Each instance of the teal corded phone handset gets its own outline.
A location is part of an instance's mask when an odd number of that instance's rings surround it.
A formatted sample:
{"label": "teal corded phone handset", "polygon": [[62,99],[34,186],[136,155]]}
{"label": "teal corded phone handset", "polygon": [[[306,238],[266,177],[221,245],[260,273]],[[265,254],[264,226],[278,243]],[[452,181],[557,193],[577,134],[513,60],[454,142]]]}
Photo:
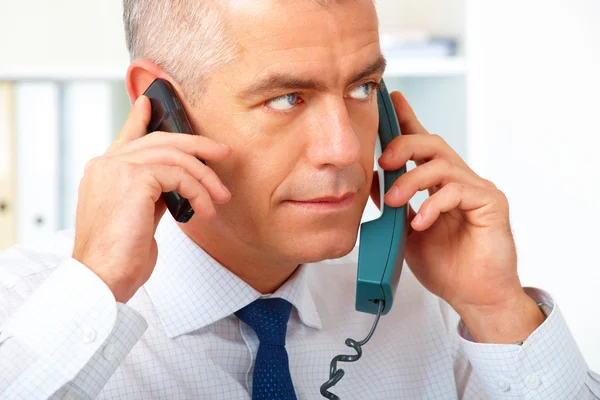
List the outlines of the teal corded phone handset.
{"label": "teal corded phone handset", "polygon": [[[362,224],[360,234],[355,309],[359,311],[376,315],[375,321],[368,336],[362,341],[347,339],[344,344],[356,350],[357,355],[337,355],[332,361],[330,367],[330,379],[321,386],[320,391],[324,397],[334,400],[339,399],[336,395],[327,390],[333,386],[344,376],[344,371],[337,368],[337,362],[353,362],[358,360],[362,354],[362,346],[368,342],[373,334],[381,315],[389,312],[392,306],[404,260],[408,227],[408,205],[404,205],[398,208],[393,208],[386,205],[383,200],[383,196],[400,176],[407,171],[405,166],[398,170],[382,172],[378,169],[378,174],[380,193],[380,206],[383,210],[380,218]],[[382,80],[377,93],[379,116],[379,125],[378,132],[381,148],[384,149],[393,139],[401,134],[397,117],[389,94]]]}
{"label": "teal corded phone handset", "polygon": [[[408,205],[397,208],[391,208],[383,203],[383,195],[391,188],[393,184],[406,170],[406,165],[399,170],[393,171],[384,171],[383,176],[379,171],[378,176],[380,180],[380,205],[383,209],[381,217],[375,220],[367,222],[361,225],[357,279],[356,302],[356,310],[376,315],[383,301],[383,315],[387,314],[392,307],[394,295],[397,287],[404,259],[408,224],[407,217]],[[382,81],[378,94],[379,122],[379,139],[383,150],[396,137],[400,135],[400,129],[390,96]]]}

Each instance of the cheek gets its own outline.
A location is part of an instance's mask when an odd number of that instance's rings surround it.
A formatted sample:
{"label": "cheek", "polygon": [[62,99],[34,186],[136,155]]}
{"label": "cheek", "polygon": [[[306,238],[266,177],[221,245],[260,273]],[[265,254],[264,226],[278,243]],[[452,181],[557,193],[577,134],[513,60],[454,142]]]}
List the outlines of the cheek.
{"label": "cheek", "polygon": [[277,140],[259,135],[249,135],[241,134],[239,140],[231,142],[232,154],[229,160],[220,163],[213,168],[217,174],[232,193],[232,198],[228,205],[235,208],[237,214],[247,214],[249,219],[259,220],[267,217],[272,205],[273,194],[291,173],[300,156],[300,149],[284,145],[285,141]]}
{"label": "cheek", "polygon": [[377,110],[377,103],[373,101],[368,108],[357,109],[351,116],[353,125],[354,132],[356,133],[360,143],[361,152],[360,159],[360,163],[367,177],[366,183],[369,188],[372,177],[372,172],[375,168],[374,161],[376,141],[378,133],[377,131],[379,122]]}

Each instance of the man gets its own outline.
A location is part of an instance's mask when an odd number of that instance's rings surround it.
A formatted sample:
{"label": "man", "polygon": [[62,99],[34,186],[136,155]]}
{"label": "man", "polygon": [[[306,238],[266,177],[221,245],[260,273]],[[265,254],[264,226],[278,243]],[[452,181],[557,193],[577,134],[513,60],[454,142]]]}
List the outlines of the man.
{"label": "man", "polygon": [[[319,387],[328,378],[330,358],[347,351],[343,338],[364,336],[374,317],[353,311],[356,264],[355,241],[363,209],[373,188],[372,166],[378,119],[375,91],[386,66],[379,47],[377,18],[372,1],[265,0],[217,2],[199,1],[124,0],[125,24],[132,62],[127,74],[127,89],[134,104],[129,119],[108,151],[88,164],[80,188],[75,231],[60,232],[52,242],[11,248],[0,258],[0,386],[4,398],[219,398],[320,398]],[[391,143],[378,163],[391,171],[413,159],[419,166],[399,179],[384,198],[392,208],[406,203],[417,191],[428,189],[431,196],[411,218],[406,260],[394,308],[383,319],[359,362],[345,365],[346,376],[331,390],[343,399],[474,399],[489,398],[592,399],[600,396],[600,380],[588,368],[557,307],[545,291],[520,286],[506,197],[491,183],[476,175],[443,140],[423,129],[402,94],[392,94],[403,135]],[[197,136],[156,132],[145,136],[151,104],[142,94],[156,77],[171,81],[180,95]],[[197,213],[188,224],[176,224],[166,210],[160,193],[175,190],[188,199]]]}

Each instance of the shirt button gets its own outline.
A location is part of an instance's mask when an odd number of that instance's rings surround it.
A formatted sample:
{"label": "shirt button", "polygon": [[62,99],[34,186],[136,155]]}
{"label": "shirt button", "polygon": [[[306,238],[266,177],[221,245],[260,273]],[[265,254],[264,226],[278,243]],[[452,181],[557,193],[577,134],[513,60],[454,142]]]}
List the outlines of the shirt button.
{"label": "shirt button", "polygon": [[112,361],[114,356],[115,350],[113,345],[109,343],[109,344],[106,345],[103,350],[103,355],[106,360],[111,361]]}
{"label": "shirt button", "polygon": [[505,379],[499,379],[497,383],[498,384],[498,388],[503,391],[507,391],[510,389],[510,385],[508,381]]}
{"label": "shirt button", "polygon": [[539,387],[540,383],[539,377],[535,374],[530,374],[532,375],[527,376],[525,380],[525,384],[528,389],[536,389]]}
{"label": "shirt button", "polygon": [[87,344],[91,343],[95,340],[96,336],[96,331],[91,328],[87,327],[82,330],[83,335],[82,336],[83,342]]}

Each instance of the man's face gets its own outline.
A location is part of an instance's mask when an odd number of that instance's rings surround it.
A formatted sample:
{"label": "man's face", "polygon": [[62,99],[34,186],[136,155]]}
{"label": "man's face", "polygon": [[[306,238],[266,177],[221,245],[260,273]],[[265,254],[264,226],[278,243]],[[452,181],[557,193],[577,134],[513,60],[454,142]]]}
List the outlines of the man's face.
{"label": "man's face", "polygon": [[220,237],[234,239],[279,259],[303,263],[342,256],[351,250],[356,240],[358,226],[367,200],[372,179],[373,161],[378,123],[377,100],[375,86],[381,79],[383,68],[379,42],[376,12],[371,0],[345,1],[324,7],[310,0],[232,0],[226,17],[232,39],[242,50],[241,58],[210,75],[208,86],[190,116],[199,133],[231,146],[233,155],[225,162],[211,166],[233,194],[231,202],[217,207],[217,217],[211,227]]}

